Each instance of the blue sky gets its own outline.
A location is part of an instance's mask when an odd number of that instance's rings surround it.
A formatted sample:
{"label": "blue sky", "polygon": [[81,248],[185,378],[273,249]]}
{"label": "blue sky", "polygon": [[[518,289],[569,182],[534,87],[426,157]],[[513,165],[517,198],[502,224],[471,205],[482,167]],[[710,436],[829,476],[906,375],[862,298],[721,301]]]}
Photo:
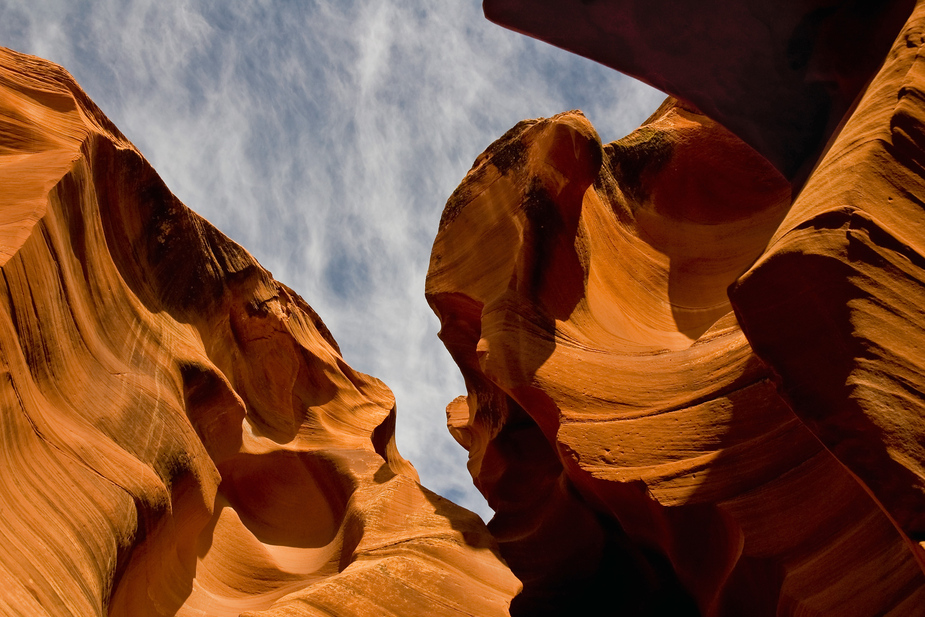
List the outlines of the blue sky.
{"label": "blue sky", "polygon": [[438,324],[422,296],[429,255],[444,203],[482,150],[519,120],[582,108],[606,142],[628,134],[656,108],[665,95],[614,71],[494,25],[483,18],[479,0],[343,0],[288,2],[261,0],[184,1],[180,0],[5,0],[0,6],[0,45],[53,60],[68,69],[85,90],[149,160],[180,199],[250,251],[277,279],[293,288],[318,311],[338,341],[349,365],[383,379],[394,390],[398,404],[398,446],[419,471],[424,485],[487,517],[492,514],[474,488],[465,467],[466,455],[445,430],[444,406],[464,390],[462,379],[436,335]]}

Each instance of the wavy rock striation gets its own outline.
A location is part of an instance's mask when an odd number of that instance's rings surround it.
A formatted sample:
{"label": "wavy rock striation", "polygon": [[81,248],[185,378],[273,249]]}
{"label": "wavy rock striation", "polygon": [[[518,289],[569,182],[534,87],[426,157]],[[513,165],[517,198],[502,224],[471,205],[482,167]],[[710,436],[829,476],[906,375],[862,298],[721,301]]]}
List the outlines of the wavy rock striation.
{"label": "wavy rock striation", "polygon": [[395,402],[386,385],[347,366],[327,328],[305,302],[258,265],[250,255],[176,200],[144,159],[59,66],[0,49],[0,517],[0,613],[7,615],[89,616],[360,615],[503,615],[520,585],[497,555],[495,542],[477,517],[419,486],[414,470],[398,453],[394,443]]}
{"label": "wavy rock striation", "polygon": [[670,99],[633,134],[605,146],[579,111],[520,123],[482,154],[446,206],[431,258],[426,295],[443,326],[440,335],[465,377],[468,394],[447,406],[448,429],[470,453],[469,472],[498,515],[489,523],[504,556],[525,586],[510,608],[513,615],[565,614],[576,606],[608,606],[638,615],[919,615],[925,603],[925,553],[922,548],[925,382],[923,217],[923,100],[919,57],[925,26],[925,3],[916,10],[848,124],[794,203],[789,182],[769,161],[689,104]]}
{"label": "wavy rock striation", "polygon": [[791,407],[843,464],[867,486],[911,539],[925,541],[925,259],[925,165],[925,3],[920,2],[857,108],[787,214],[761,258],[737,282],[729,294],[741,323],[756,352],[774,367]]}

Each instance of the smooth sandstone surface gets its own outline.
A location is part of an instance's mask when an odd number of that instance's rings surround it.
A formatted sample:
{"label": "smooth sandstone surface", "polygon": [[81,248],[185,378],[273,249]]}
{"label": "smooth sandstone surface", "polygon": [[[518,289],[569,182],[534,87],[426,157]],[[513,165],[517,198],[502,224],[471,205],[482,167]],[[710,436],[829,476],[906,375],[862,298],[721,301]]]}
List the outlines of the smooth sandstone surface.
{"label": "smooth sandstone surface", "polygon": [[853,114],[795,202],[788,179],[749,146],[689,104],[670,98],[637,132],[605,146],[578,111],[518,124],[482,154],[446,206],[432,253],[426,296],[442,324],[440,336],[462,371],[468,393],[447,406],[448,429],[469,452],[469,473],[498,515],[489,523],[504,557],[525,586],[510,608],[512,615],[554,615],[603,603],[633,615],[920,615],[925,604],[923,469],[925,368],[923,238],[925,90],[919,72],[925,22],[925,2],[913,14]]}
{"label": "smooth sandstone surface", "polygon": [[103,115],[64,70],[48,62],[0,48],[0,450],[0,614],[61,617],[375,615],[504,615],[520,584],[497,555],[497,545],[477,517],[419,486],[413,467],[399,455],[394,443],[395,401],[386,385],[347,366],[324,323],[298,295],[276,280],[247,253],[178,201],[140,154]]}

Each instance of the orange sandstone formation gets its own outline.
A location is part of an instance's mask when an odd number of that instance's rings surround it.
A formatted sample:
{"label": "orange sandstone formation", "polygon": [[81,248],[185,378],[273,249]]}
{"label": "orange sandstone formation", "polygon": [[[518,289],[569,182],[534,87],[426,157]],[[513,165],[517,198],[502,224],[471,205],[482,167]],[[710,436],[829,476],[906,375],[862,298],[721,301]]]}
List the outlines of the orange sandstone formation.
{"label": "orange sandstone formation", "polygon": [[426,294],[442,325],[440,336],[464,374],[468,393],[447,407],[449,430],[470,453],[469,472],[498,515],[489,524],[503,555],[525,586],[510,608],[513,615],[566,614],[576,606],[608,605],[632,615],[921,615],[925,604],[925,451],[925,294],[924,142],[925,92],[920,56],[925,28],[925,4],[921,2],[839,137],[793,203],[789,181],[752,148],[689,104],[670,99],[633,134],[605,146],[578,111],[520,123],[483,153],[446,205],[432,255]]}
{"label": "orange sandstone formation", "polygon": [[401,615],[504,615],[519,584],[497,555],[494,541],[476,516],[419,486],[414,469],[397,452],[394,441],[395,403],[386,385],[347,366],[322,321],[303,300],[258,265],[250,255],[176,200],[144,159],[59,66],[0,49],[0,459],[0,615],[50,616]]}
{"label": "orange sandstone formation", "polygon": [[919,2],[875,79],[771,239],[762,257],[738,280],[729,294],[745,333],[758,354],[774,367],[791,407],[840,461],[866,486],[912,540],[925,541],[925,244],[925,166],[925,65],[921,56],[925,45],[925,2]]}

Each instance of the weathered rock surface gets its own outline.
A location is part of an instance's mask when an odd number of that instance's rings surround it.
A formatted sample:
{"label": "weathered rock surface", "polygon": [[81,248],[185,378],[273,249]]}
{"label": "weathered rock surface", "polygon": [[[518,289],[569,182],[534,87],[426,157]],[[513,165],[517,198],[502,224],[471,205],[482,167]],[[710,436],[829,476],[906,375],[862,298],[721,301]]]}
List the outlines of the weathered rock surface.
{"label": "weathered rock surface", "polygon": [[923,468],[925,464],[925,294],[923,125],[925,97],[920,68],[925,20],[925,2],[916,10],[846,126],[795,202],[788,179],[744,142],[688,104],[669,99],[637,132],[606,146],[579,112],[520,123],[482,154],[447,204],[432,255],[426,295],[442,323],[441,337],[465,376],[468,393],[447,408],[449,430],[470,453],[470,474],[498,515],[488,524],[525,591],[512,603],[512,615],[565,614],[572,606],[605,602],[630,614],[775,615],[920,615],[925,602]]}
{"label": "weathered rock surface", "polygon": [[858,106],[774,234],[764,255],[737,281],[729,294],[746,335],[758,354],[773,366],[789,404],[832,453],[868,487],[908,536],[918,542],[925,540],[925,265],[925,101],[925,3],[920,2]]}
{"label": "weathered rock surface", "polygon": [[398,454],[394,441],[395,403],[386,385],[347,366],[325,325],[306,303],[257,264],[250,255],[176,200],[144,159],[60,68],[40,59],[0,50],[0,510],[0,614],[65,616],[382,615],[504,615],[520,584],[498,557],[495,543],[477,517],[419,486],[412,467]]}

